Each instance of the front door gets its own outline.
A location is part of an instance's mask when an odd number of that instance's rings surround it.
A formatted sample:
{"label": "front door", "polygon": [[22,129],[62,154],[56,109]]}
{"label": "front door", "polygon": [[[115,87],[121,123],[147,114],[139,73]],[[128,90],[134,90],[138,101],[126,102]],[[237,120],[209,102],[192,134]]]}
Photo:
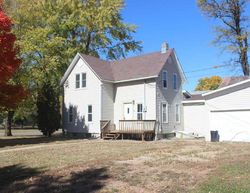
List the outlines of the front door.
{"label": "front door", "polygon": [[124,119],[127,120],[132,120],[133,118],[133,104],[131,103],[125,103],[124,106]]}

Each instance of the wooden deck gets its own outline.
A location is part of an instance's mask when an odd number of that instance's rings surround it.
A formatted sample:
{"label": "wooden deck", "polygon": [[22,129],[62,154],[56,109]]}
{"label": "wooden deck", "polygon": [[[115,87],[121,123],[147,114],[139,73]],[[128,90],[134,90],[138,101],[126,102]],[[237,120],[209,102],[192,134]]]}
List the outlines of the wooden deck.
{"label": "wooden deck", "polygon": [[105,139],[124,139],[124,136],[130,136],[132,139],[133,137],[134,136],[140,136],[142,140],[149,139],[153,139],[153,138],[155,134],[155,129],[156,121],[154,120],[120,120],[119,123],[119,127],[117,128],[113,125],[110,124],[110,121],[101,121],[102,134],[102,138]]}

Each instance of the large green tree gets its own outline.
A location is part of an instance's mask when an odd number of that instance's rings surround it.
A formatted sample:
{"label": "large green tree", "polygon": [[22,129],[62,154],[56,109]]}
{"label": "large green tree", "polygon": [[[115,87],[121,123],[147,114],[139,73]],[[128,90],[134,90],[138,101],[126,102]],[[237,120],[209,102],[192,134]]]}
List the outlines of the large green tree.
{"label": "large green tree", "polygon": [[45,83],[49,82],[55,91],[55,93],[59,93],[59,81],[63,74],[66,70],[70,62],[77,52],[80,52],[98,57],[103,57],[111,60],[125,57],[128,52],[141,51],[141,46],[139,41],[134,40],[133,35],[136,31],[136,27],[132,25],[123,22],[121,11],[124,6],[123,0],[30,0],[14,0],[8,1],[4,4],[15,21],[14,33],[17,35],[17,42],[20,48],[20,55],[24,63],[19,73],[19,78],[31,92],[30,93],[34,100],[33,104],[37,104],[37,97],[43,94],[38,94]]}
{"label": "large green tree", "polygon": [[247,8],[249,5],[249,0],[198,0],[198,4],[203,13],[209,17],[218,20],[219,22],[215,29],[217,34],[217,36],[214,42],[215,43],[225,49],[236,55],[236,58],[232,58],[231,61],[238,66],[240,66],[242,70],[244,75],[248,76],[250,75],[248,55],[249,53],[249,45],[248,41],[249,35],[248,31],[249,31],[249,15],[246,14]]}

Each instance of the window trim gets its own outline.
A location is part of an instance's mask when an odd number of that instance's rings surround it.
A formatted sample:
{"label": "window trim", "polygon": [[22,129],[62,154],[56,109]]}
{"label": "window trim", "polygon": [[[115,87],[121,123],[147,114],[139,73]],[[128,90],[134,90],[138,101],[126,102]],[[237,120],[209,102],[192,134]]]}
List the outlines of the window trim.
{"label": "window trim", "polygon": [[[75,89],[80,89],[81,87],[81,74],[80,73],[76,73],[75,76]],[[79,76],[79,87],[77,87],[77,76]]]}
{"label": "window trim", "polygon": [[[173,89],[177,91],[178,89],[178,84],[177,73],[173,73]],[[176,86],[176,87],[175,88],[175,86]]]}
{"label": "window trim", "polygon": [[[91,123],[93,122],[93,105],[89,105],[88,106],[87,112],[88,116],[88,122]],[[89,115],[91,115],[91,121],[89,121]],[[89,107],[91,106],[91,112],[89,112]]]}
{"label": "window trim", "polygon": [[[73,123],[74,117],[73,107],[71,104],[69,107],[68,121],[69,123]],[[72,120],[70,120],[71,114],[72,114]],[[71,111],[72,108],[72,112]]]}
{"label": "window trim", "polygon": [[[165,70],[163,70],[162,73],[162,87],[163,89],[167,89],[168,87],[168,72]],[[164,79],[164,75],[166,72],[166,80]],[[166,81],[166,87],[164,87],[164,81]]]}
{"label": "window trim", "polygon": [[[163,102],[161,105],[161,113],[162,123],[166,124],[169,123],[169,106],[167,102]],[[166,120],[167,121],[164,121],[164,117],[163,108],[164,105],[166,105],[166,118],[165,116]]]}
{"label": "window trim", "polygon": [[[137,116],[137,120],[143,120],[143,104],[141,103],[137,103]],[[141,105],[141,111],[138,111],[139,110],[138,106]],[[138,119],[138,115],[141,115],[141,119]]]}
{"label": "window trim", "polygon": [[[181,110],[180,106],[181,108],[180,104],[175,104],[175,121],[176,123],[180,123],[181,121]],[[178,121],[177,119],[177,114],[179,119]],[[178,110],[177,108],[178,105]]]}

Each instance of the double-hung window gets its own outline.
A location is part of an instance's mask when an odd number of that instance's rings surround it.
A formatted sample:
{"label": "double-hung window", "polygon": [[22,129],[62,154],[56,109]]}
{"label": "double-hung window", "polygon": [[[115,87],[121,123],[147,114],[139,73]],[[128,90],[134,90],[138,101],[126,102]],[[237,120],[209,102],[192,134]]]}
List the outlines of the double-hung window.
{"label": "double-hung window", "polygon": [[81,87],[84,88],[86,87],[86,73],[82,73],[82,82],[81,80],[82,84]]}
{"label": "double-hung window", "polygon": [[168,104],[166,103],[162,103],[162,123],[168,123]]}
{"label": "double-hung window", "polygon": [[177,74],[175,72],[173,75],[173,89],[176,90],[177,90]]}
{"label": "double-hung window", "polygon": [[69,122],[72,123],[73,121],[73,107],[71,105],[69,108]]}
{"label": "double-hung window", "polygon": [[143,105],[141,104],[137,104],[137,120],[143,120]]}
{"label": "double-hung window", "polygon": [[162,86],[163,88],[167,88],[168,87],[168,83],[167,78],[168,80],[167,75],[167,71],[163,71],[162,74]]}
{"label": "double-hung window", "polygon": [[92,115],[93,112],[92,105],[88,105],[88,122],[92,122],[93,118],[93,113]]}
{"label": "double-hung window", "polygon": [[175,108],[175,112],[176,122],[179,123],[180,123],[180,105],[178,104],[176,104]]}
{"label": "double-hung window", "polygon": [[75,79],[75,87],[76,89],[80,88],[80,74],[76,74]]}

